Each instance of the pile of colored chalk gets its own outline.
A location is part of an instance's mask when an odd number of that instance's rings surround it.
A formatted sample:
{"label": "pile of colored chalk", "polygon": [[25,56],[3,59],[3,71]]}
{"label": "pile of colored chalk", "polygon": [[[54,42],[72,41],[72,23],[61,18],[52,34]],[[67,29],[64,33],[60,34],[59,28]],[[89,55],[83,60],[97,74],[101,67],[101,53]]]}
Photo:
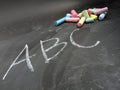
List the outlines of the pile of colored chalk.
{"label": "pile of colored chalk", "polygon": [[65,22],[69,22],[70,24],[70,22],[74,23],[72,22],[77,23],[77,27],[79,27],[83,26],[84,23],[89,23],[93,22],[98,19],[99,20],[101,21],[102,19],[103,21],[108,11],[108,7],[103,7],[105,8],[96,8],[85,10],[81,11],[83,12],[78,13],[74,10],[71,10],[71,14],[67,13],[69,14],[66,14],[66,16],[60,19],[55,22],[55,25],[58,26]]}

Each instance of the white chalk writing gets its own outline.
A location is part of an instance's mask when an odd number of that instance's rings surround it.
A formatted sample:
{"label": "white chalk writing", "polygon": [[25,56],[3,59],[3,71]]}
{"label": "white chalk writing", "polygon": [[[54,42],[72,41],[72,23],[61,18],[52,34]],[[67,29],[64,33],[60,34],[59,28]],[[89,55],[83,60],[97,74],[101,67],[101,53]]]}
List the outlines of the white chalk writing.
{"label": "white chalk writing", "polygon": [[77,31],[79,31],[79,29],[75,29],[71,34],[70,36],[70,40],[73,45],[78,47],[81,48],[92,48],[96,46],[101,42],[99,41],[98,41],[93,45],[89,46],[85,46],[77,44],[73,39],[73,33]]}
{"label": "white chalk writing", "polygon": [[[9,72],[13,66],[17,65],[25,61],[26,61],[27,65],[31,72],[34,72],[34,69],[31,63],[29,55],[28,45],[26,44],[24,48],[23,49],[15,59],[7,71],[3,77],[3,81],[4,80]],[[24,59],[20,61],[17,62],[17,61],[20,56],[24,51],[25,49],[26,51],[26,59]],[[31,55],[31,57],[32,57],[32,56]]]}
{"label": "white chalk writing", "polygon": [[[45,63],[49,63],[50,60],[54,58],[60,53],[62,52],[67,45],[67,42],[63,42],[59,43],[59,38],[52,38],[44,41],[40,40],[41,48],[43,55],[45,59]],[[55,47],[59,45],[64,45],[56,54],[49,58],[48,57],[46,53],[47,52],[54,48]],[[56,40],[55,44],[52,46],[46,49],[44,49],[43,44],[44,43],[49,41],[53,41],[51,40]]]}

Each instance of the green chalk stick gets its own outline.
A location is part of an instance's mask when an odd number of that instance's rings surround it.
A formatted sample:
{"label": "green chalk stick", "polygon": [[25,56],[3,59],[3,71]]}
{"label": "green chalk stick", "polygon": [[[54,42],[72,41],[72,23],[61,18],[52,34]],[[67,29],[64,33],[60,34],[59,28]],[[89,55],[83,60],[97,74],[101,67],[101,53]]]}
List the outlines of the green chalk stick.
{"label": "green chalk stick", "polygon": [[86,21],[87,23],[92,22],[94,22],[94,19],[92,18],[87,18]]}
{"label": "green chalk stick", "polygon": [[89,14],[88,14],[87,10],[84,10],[83,13],[84,17],[89,18],[90,18]]}

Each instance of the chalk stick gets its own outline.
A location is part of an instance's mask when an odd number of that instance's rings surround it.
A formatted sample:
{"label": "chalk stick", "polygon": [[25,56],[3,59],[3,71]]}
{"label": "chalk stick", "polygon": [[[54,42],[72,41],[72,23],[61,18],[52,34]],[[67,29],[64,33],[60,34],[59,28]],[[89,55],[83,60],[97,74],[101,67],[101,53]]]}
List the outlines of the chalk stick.
{"label": "chalk stick", "polygon": [[97,20],[98,16],[93,14],[89,14],[91,15],[89,16],[95,20]]}
{"label": "chalk stick", "polygon": [[73,17],[78,17],[78,14],[75,10],[71,10],[71,13]]}
{"label": "chalk stick", "polygon": [[85,18],[89,18],[89,15],[86,9],[85,11],[84,9],[83,14]]}
{"label": "chalk stick", "polygon": [[93,14],[95,10],[96,9],[93,9],[89,8],[88,10],[92,12]]}
{"label": "chalk stick", "polygon": [[87,18],[86,21],[86,23],[89,23],[94,22],[94,19],[92,18]]}
{"label": "chalk stick", "polygon": [[92,12],[91,10],[87,10],[87,11],[89,15],[93,13]]}
{"label": "chalk stick", "polygon": [[99,14],[104,13],[108,11],[108,7],[105,7],[101,9],[95,9],[94,14]]}
{"label": "chalk stick", "polygon": [[104,20],[105,17],[107,13],[103,13],[99,15],[99,20]]}
{"label": "chalk stick", "polygon": [[70,18],[72,16],[70,15],[66,15],[66,16],[60,19],[55,22],[55,26],[59,26],[61,24],[65,22],[66,18]]}
{"label": "chalk stick", "polygon": [[66,22],[78,22],[80,19],[81,18],[66,18]]}
{"label": "chalk stick", "polygon": [[81,18],[77,24],[77,28],[78,27],[84,26],[83,25],[86,19],[85,17],[81,17]]}

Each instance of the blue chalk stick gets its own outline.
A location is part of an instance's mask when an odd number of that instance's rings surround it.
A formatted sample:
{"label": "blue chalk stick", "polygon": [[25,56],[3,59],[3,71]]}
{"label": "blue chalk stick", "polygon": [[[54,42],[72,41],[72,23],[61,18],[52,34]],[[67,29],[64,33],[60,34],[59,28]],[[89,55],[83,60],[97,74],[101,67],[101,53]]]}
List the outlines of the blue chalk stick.
{"label": "blue chalk stick", "polygon": [[104,19],[106,15],[106,13],[103,13],[99,15],[99,20],[104,20]]}
{"label": "blue chalk stick", "polygon": [[56,27],[57,26],[61,24],[65,21],[66,17],[64,17],[60,19],[55,22]]}
{"label": "blue chalk stick", "polygon": [[72,16],[70,14],[66,14],[66,16],[60,19],[55,22],[55,25],[58,26],[63,23],[65,22],[66,18],[70,18]]}

